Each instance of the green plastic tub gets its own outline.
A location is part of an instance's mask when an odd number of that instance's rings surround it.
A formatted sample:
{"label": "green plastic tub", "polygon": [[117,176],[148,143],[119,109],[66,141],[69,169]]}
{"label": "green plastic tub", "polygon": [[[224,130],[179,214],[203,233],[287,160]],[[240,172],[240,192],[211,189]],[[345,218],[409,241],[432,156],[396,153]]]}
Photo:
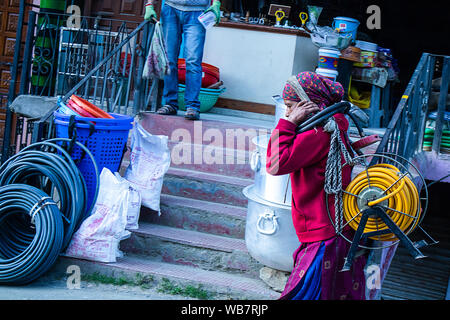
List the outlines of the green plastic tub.
{"label": "green plastic tub", "polygon": [[[216,103],[219,97],[225,90],[225,88],[217,89],[210,89],[202,88],[199,95],[200,105],[200,112],[203,113],[210,111]],[[185,85],[179,83],[178,98],[178,104],[179,110],[185,111],[186,107],[184,97],[185,89]]]}

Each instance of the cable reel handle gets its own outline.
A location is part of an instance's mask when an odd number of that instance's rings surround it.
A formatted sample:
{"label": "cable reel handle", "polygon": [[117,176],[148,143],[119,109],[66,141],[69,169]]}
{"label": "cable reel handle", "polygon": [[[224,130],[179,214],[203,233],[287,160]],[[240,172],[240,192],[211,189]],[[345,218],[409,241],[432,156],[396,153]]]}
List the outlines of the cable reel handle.
{"label": "cable reel handle", "polygon": [[405,181],[403,178],[398,188],[397,187],[394,191],[387,195],[378,199],[368,202],[368,204],[366,205],[370,206],[370,207],[382,202],[391,198],[401,191],[404,187],[405,185]]}
{"label": "cable reel handle", "polygon": [[328,107],[312,116],[312,117],[308,119],[298,126],[295,133],[302,133],[313,128],[318,125],[327,120],[331,117],[338,113],[344,113],[348,114],[348,110],[350,109],[350,103],[345,101],[340,102]]}
{"label": "cable reel handle", "polygon": [[363,129],[361,127],[353,114],[349,112],[350,108],[344,112],[350,117],[357,129],[359,134],[361,138],[365,137],[365,135]]}
{"label": "cable reel handle", "polygon": [[360,136],[365,137],[363,130],[356,119],[354,115],[350,112],[351,106],[350,102],[346,101],[342,101],[340,102],[328,107],[321,111],[317,113],[298,126],[295,133],[302,133],[313,128],[338,113],[343,113],[347,115],[351,118],[357,129]]}

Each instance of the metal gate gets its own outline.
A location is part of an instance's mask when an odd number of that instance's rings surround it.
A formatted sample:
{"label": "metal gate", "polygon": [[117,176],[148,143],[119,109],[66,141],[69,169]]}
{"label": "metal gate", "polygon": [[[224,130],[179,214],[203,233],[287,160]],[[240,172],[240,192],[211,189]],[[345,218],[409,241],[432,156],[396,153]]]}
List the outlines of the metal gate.
{"label": "metal gate", "polygon": [[[47,12],[41,13],[32,10],[26,18],[24,2],[19,19],[17,39],[26,38],[25,43],[16,42],[14,61],[11,67],[12,83],[16,82],[18,73],[20,76],[20,84],[17,89],[14,85],[10,86],[7,102],[3,107],[9,106],[18,95],[29,95],[53,97],[60,96],[65,99],[75,93],[109,112],[128,114],[135,114],[152,106],[159,101],[158,81],[142,80],[142,73],[153,33],[153,23],[146,21],[140,23],[91,17],[80,17],[80,25],[75,27],[67,24],[70,15]],[[5,161],[9,156],[17,152],[29,140],[19,143],[18,135],[28,132],[33,142],[41,140],[49,133],[52,115],[50,112],[37,119],[31,119],[21,114],[15,114],[6,108],[5,127],[1,151],[1,162]]]}

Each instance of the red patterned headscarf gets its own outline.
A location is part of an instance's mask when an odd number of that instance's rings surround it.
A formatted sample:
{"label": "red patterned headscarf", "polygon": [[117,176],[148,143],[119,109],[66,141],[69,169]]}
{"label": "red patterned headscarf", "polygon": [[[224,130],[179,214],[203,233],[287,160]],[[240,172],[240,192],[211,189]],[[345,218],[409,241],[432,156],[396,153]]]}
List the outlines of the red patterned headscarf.
{"label": "red patterned headscarf", "polygon": [[[316,73],[307,71],[308,72],[302,72],[295,76],[300,85],[310,100],[318,105],[321,110],[342,100],[344,94],[344,90],[341,84],[338,82],[333,81]],[[294,101],[299,101],[301,100],[291,84],[287,83],[283,91],[283,99]]]}

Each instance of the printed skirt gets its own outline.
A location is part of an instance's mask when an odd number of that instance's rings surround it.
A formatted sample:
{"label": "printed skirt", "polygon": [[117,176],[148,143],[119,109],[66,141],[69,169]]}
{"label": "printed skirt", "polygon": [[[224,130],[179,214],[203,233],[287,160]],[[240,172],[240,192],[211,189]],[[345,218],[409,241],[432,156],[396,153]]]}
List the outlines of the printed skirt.
{"label": "printed skirt", "polygon": [[364,270],[366,263],[366,258],[363,254],[355,258],[350,270],[341,272],[344,262],[346,256],[350,247],[350,243],[341,237],[334,237],[324,241],[308,243],[302,243],[298,249],[293,253],[294,263],[294,267],[281,296],[279,300],[365,300],[365,277]]}

